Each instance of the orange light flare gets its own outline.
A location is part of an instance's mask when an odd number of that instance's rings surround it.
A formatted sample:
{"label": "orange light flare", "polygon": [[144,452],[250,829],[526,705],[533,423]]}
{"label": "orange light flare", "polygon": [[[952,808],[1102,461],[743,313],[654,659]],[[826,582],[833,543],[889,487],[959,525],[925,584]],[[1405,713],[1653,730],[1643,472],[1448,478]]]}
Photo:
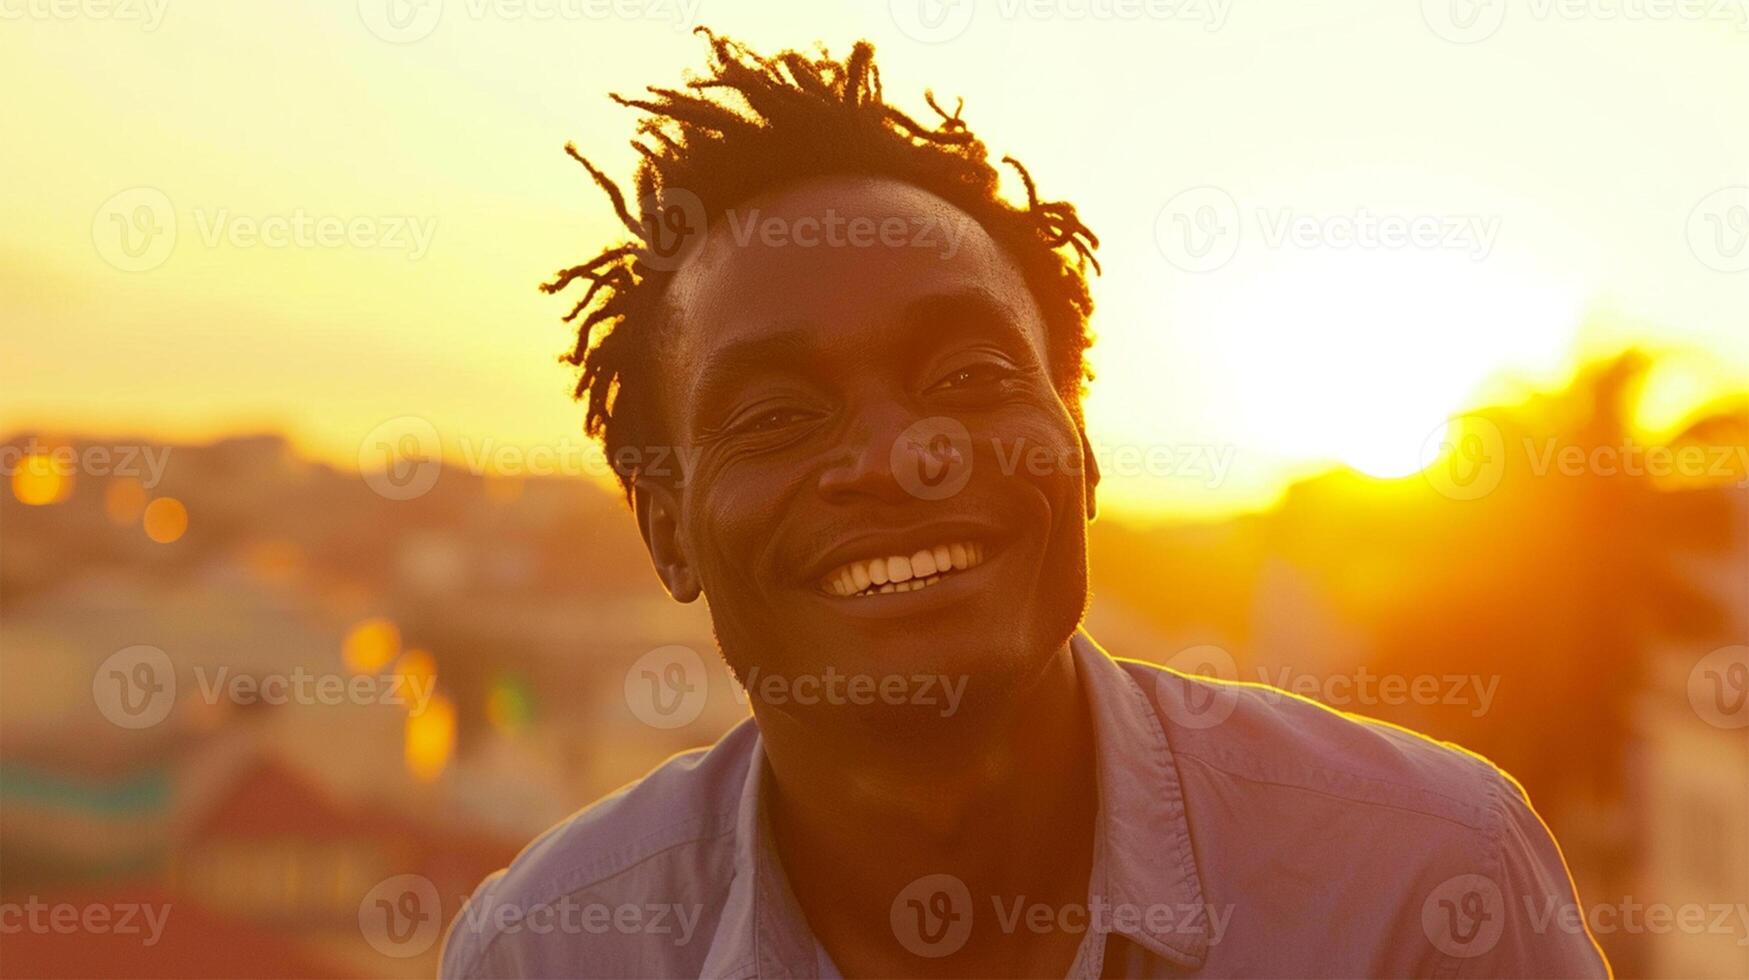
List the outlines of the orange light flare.
{"label": "orange light flare", "polygon": [[405,726],[405,763],[410,774],[420,782],[431,782],[441,775],[453,754],[455,742],[456,712],[454,703],[444,694],[434,694],[425,710],[408,714]]}
{"label": "orange light flare", "polygon": [[142,516],[142,523],[145,533],[152,541],[162,544],[172,543],[180,539],[187,532],[189,516],[185,505],[175,497],[161,497],[153,500],[145,506]]}
{"label": "orange light flare", "polygon": [[71,467],[55,460],[49,451],[37,451],[23,457],[17,464],[11,476],[11,489],[16,500],[28,506],[46,506],[62,502],[71,495],[74,485],[74,474]]}
{"label": "orange light flare", "polygon": [[347,668],[356,674],[374,674],[399,656],[401,651],[401,635],[397,626],[386,618],[374,617],[355,624],[343,639],[342,655]]}

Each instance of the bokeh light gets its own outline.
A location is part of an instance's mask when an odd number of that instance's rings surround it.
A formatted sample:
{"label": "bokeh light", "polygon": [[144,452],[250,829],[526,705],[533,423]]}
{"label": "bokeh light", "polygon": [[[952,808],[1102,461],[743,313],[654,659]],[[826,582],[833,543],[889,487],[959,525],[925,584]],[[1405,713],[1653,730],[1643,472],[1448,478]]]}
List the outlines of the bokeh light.
{"label": "bokeh light", "polygon": [[408,714],[405,729],[405,759],[408,770],[416,779],[429,782],[437,778],[447,765],[455,745],[456,712],[454,703],[445,695],[435,694],[425,711]]}
{"label": "bokeh light", "polygon": [[188,513],[184,504],[175,497],[160,497],[148,503],[143,511],[142,522],[146,535],[155,542],[165,544],[177,541],[185,534],[188,526]]}
{"label": "bokeh light", "polygon": [[11,481],[12,491],[17,501],[30,506],[43,506],[58,503],[70,497],[74,482],[73,474],[66,468],[55,462],[48,452],[34,452],[22,458],[14,470]]}
{"label": "bokeh light", "polygon": [[398,627],[388,619],[379,617],[365,620],[355,625],[347,634],[343,642],[343,659],[349,670],[357,674],[375,673],[398,656],[401,648],[401,636]]}

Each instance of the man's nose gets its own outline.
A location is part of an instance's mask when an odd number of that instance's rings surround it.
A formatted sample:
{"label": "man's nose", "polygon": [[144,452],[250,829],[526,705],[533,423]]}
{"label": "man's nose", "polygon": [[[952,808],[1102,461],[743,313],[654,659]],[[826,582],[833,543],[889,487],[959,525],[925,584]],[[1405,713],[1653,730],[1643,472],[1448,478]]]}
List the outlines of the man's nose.
{"label": "man's nose", "polygon": [[847,427],[848,434],[832,464],[822,471],[819,481],[820,494],[828,499],[871,498],[895,504],[940,499],[955,494],[970,474],[972,448],[964,426],[947,417],[918,418],[898,406],[861,415],[855,424]]}
{"label": "man's nose", "polygon": [[906,502],[912,498],[894,471],[895,461],[906,454],[902,435],[914,420],[900,405],[890,405],[859,411],[852,425],[847,426],[845,440],[835,451],[834,461],[821,472],[818,491],[829,500],[865,497],[893,503]]}

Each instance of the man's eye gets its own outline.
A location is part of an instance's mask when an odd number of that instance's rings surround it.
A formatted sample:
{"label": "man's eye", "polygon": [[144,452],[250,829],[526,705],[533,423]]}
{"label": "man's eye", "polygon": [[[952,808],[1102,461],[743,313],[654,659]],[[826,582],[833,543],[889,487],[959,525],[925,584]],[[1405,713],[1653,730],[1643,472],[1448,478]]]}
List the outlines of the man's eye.
{"label": "man's eye", "polygon": [[960,388],[997,381],[1008,376],[1010,372],[1001,366],[994,364],[974,364],[952,370],[933,386],[935,389]]}
{"label": "man's eye", "polygon": [[770,408],[757,411],[746,416],[744,420],[733,427],[735,431],[743,433],[758,433],[775,431],[807,417],[807,413],[795,408]]}

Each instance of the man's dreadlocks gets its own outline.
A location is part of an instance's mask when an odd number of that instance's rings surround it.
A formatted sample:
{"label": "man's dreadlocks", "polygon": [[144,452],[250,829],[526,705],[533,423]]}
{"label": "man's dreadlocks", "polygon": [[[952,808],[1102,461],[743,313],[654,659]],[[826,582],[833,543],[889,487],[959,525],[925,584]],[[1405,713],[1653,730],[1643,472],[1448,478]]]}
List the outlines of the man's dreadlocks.
{"label": "man's dreadlocks", "polygon": [[[1092,308],[1084,273],[1099,239],[1079,221],[1073,204],[1039,200],[1031,175],[1012,157],[1001,158],[1018,172],[1028,199],[1024,209],[1009,204],[998,195],[999,173],[960,116],[963,100],[949,115],[926,89],[925,100],[941,121],[930,129],[884,101],[872,44],[859,40],[844,61],[787,50],[766,58],[701,26],[712,51],[708,75],[686,78],[684,89],[649,87],[650,98],[610,97],[645,114],[632,145],[643,158],[635,173],[638,213],[633,216],[619,187],[568,143],[565,149],[599,184],[633,239],[605,249],[583,264],[564,269],[541,288],[550,295],[582,279],[590,285],[564,321],[579,322],[575,347],[561,359],[581,370],[574,394],[586,403],[585,432],[601,440],[609,459],[637,458],[641,450],[667,441],[657,414],[653,380],[663,297],[677,263],[667,238],[677,221],[713,222],[730,209],[769,190],[815,177],[860,175],[892,178],[938,195],[975,219],[1018,265],[1046,321],[1052,379],[1077,418],[1087,369],[1083,353],[1092,342],[1086,324]],[[616,471],[629,497],[637,466],[616,464]]]}

